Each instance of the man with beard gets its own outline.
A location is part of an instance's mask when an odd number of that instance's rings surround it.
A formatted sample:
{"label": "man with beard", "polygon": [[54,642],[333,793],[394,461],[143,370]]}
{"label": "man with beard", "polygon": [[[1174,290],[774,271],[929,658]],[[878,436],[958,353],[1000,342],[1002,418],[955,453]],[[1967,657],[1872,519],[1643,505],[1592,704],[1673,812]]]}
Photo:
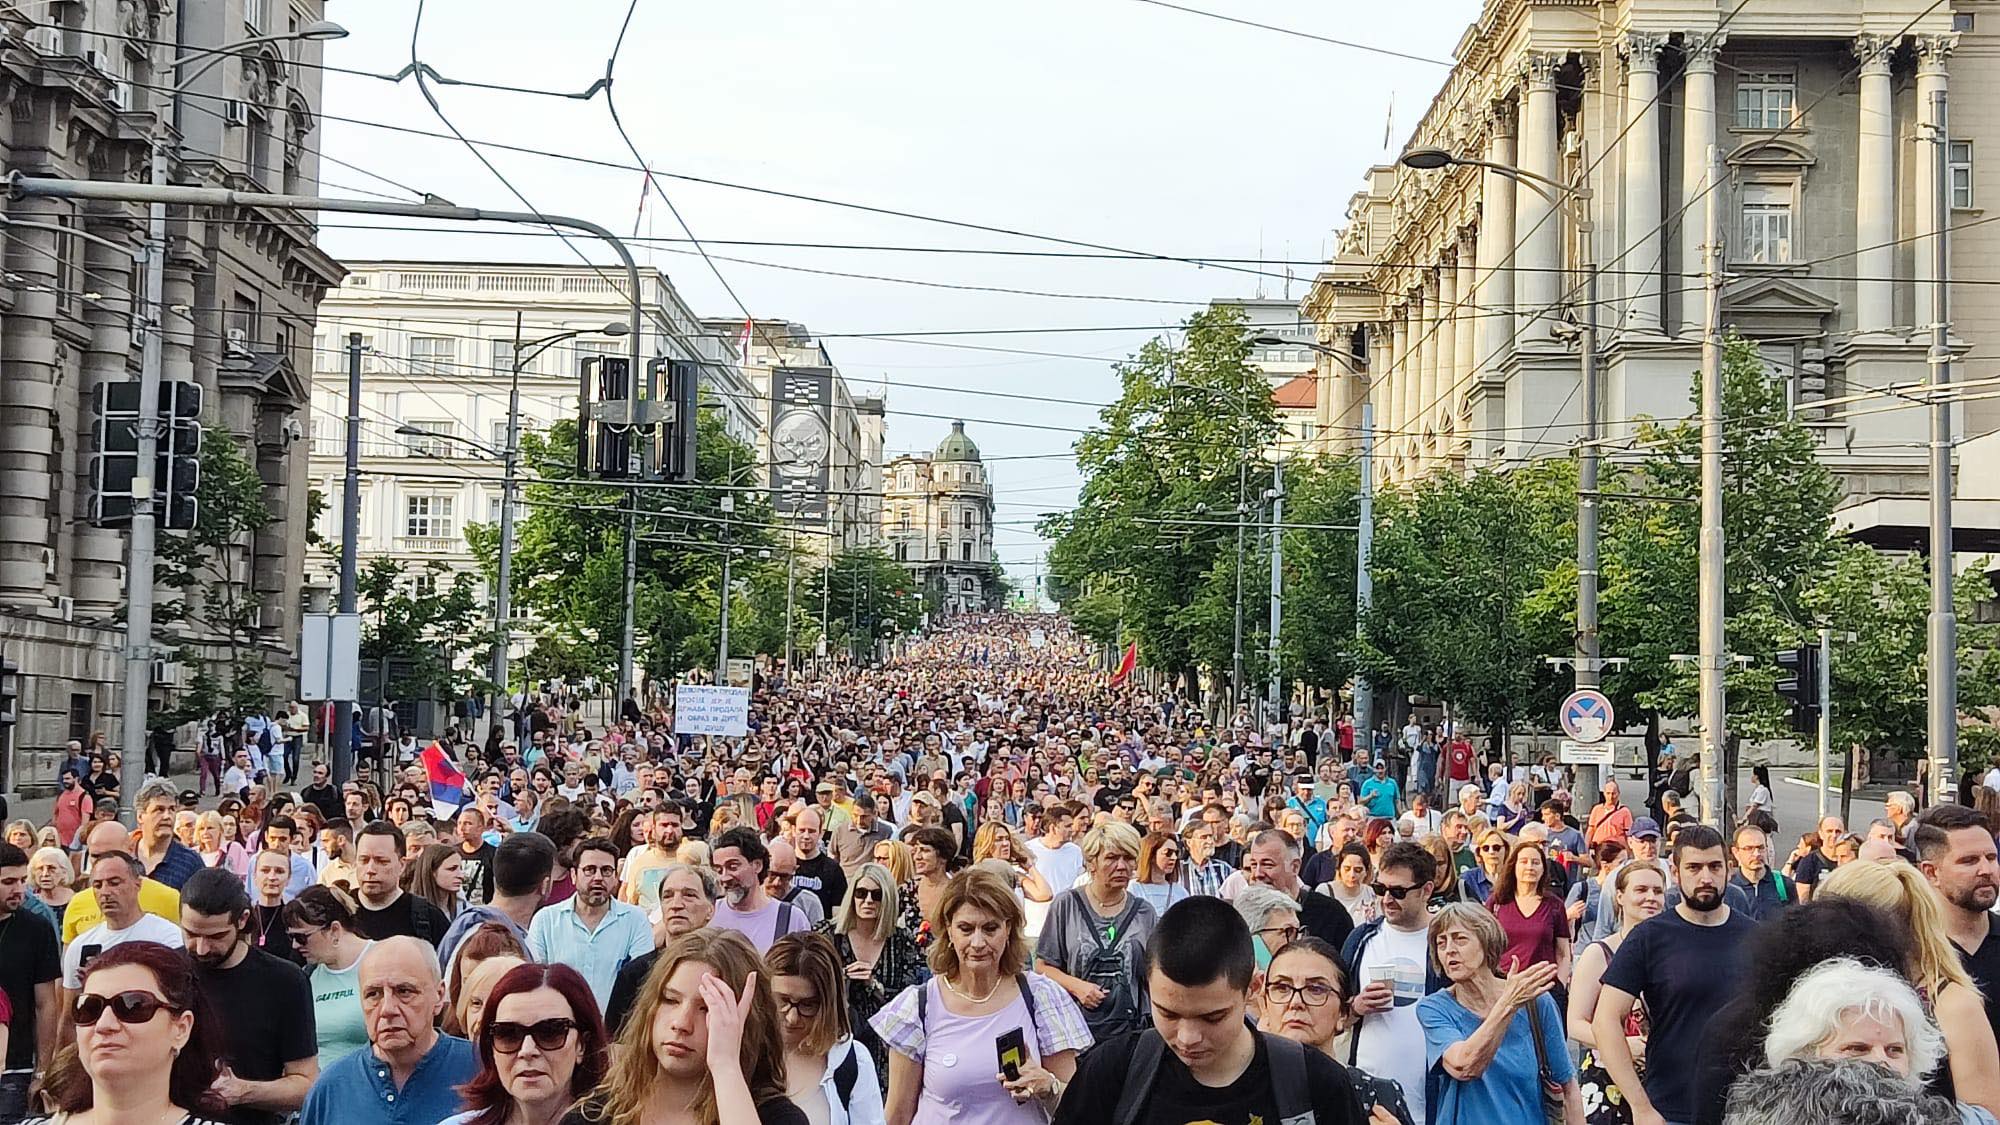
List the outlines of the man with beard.
{"label": "man with beard", "polygon": [[654,929],[655,950],[632,960],[620,969],[605,1010],[606,1023],[615,1038],[635,1002],[640,989],[658,958],[659,952],[682,935],[707,926],[713,918],[716,900],[720,893],[714,873],[707,868],[675,863],[666,868],[659,890],[661,917]]}
{"label": "man with beard", "polygon": [[577,844],[573,872],[577,891],[571,898],[536,913],[529,928],[527,946],[533,960],[551,964],[568,964],[587,980],[601,1008],[608,1000],[620,969],[628,962],[654,951],[651,925],[639,907],[616,901],[618,851],[609,838],[595,837]]}
{"label": "man with beard", "polygon": [[713,858],[724,900],[715,911],[713,926],[741,933],[762,956],[779,937],[810,928],[805,914],[792,904],[774,900],[765,892],[764,881],[769,868],[770,853],[757,830],[739,825],[720,834],[714,841]]}
{"label": "man with beard", "polygon": [[1948,932],[1963,965],[1986,999],[1987,1017],[2000,1035],[2000,937],[1994,936],[2000,925],[1991,911],[2000,895],[2000,859],[1989,823],[1982,813],[1962,805],[1942,804],[1928,810],[1918,818],[1911,839],[1920,856],[1919,868],[1944,899]]}
{"label": "man with beard", "polygon": [[[1632,929],[1606,970],[1593,1022],[1599,1060],[1631,1105],[1633,1125],[1693,1121],[1696,1110],[1696,1053],[1719,998],[1735,996],[1745,976],[1741,949],[1756,923],[1723,901],[1730,868],[1722,836],[1713,827],[1695,824],[1678,832],[1672,850],[1672,868],[1681,897],[1681,903]],[[1624,1030],[1626,1017],[1642,999],[1650,1021],[1645,1053],[1647,1066],[1642,1085]]]}
{"label": "man with beard", "polygon": [[214,1012],[222,1013],[223,1064],[212,1088],[230,1109],[223,1119],[238,1125],[274,1125],[301,1107],[318,1073],[314,1011],[308,979],[298,967],[253,946],[249,932],[250,903],[241,880],[225,868],[205,868],[192,875],[181,890],[181,929],[185,948],[195,966],[195,982]]}
{"label": "man with beard", "polygon": [[0,1059],[0,1122],[17,1122],[26,1117],[28,1088],[39,1067],[48,1068],[55,1054],[60,1001],[61,951],[55,925],[27,910],[29,857],[17,846],[0,841],[0,986],[12,1015],[0,1025],[6,1029],[4,1057]]}

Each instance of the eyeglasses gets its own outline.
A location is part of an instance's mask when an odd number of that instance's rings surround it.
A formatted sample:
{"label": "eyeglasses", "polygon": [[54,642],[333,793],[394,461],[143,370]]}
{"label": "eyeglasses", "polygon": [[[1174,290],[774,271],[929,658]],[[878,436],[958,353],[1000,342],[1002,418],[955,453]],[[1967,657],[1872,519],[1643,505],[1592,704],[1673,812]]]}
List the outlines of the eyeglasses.
{"label": "eyeglasses", "polygon": [[1502,844],[1494,844],[1490,845],[1481,845],[1476,849],[1480,852],[1504,853],[1507,849],[1506,845]]}
{"label": "eyeglasses", "polygon": [[1268,981],[1265,986],[1266,994],[1271,1001],[1281,1006],[1289,1004],[1295,997],[1308,1007],[1324,1006],[1337,992],[1332,985],[1314,980],[1301,985],[1295,985],[1286,980]]}
{"label": "eyeglasses", "polygon": [[506,1055],[519,1052],[527,1038],[532,1037],[538,1049],[544,1052],[552,1052],[564,1047],[577,1025],[573,1018],[555,1017],[527,1025],[512,1021],[495,1021],[486,1025],[486,1032],[490,1036],[493,1050]]}
{"label": "eyeglasses", "polygon": [[[1279,927],[1266,927],[1257,931],[1260,936],[1276,933],[1282,935],[1284,944],[1288,944],[1297,939],[1301,928],[1296,925]],[[1266,942],[1267,948],[1272,943]]]}
{"label": "eyeglasses", "polygon": [[884,897],[883,893],[880,889],[871,887],[857,887],[853,892],[853,898],[858,901],[882,901]]}
{"label": "eyeglasses", "polygon": [[87,993],[78,997],[73,1010],[73,1020],[77,1027],[95,1026],[108,1007],[120,1023],[134,1025],[148,1023],[162,1010],[176,1013],[180,1010],[152,993],[141,990],[129,990],[109,996]]}
{"label": "eyeglasses", "polygon": [[807,999],[796,999],[777,995],[776,1001],[781,1013],[791,1012],[805,1019],[817,1018],[821,1010],[821,1003],[817,998]]}
{"label": "eyeglasses", "polygon": [[1374,882],[1371,888],[1375,895],[1392,899],[1400,902],[1408,895],[1418,890],[1421,885],[1401,886],[1393,886],[1379,882]]}
{"label": "eyeglasses", "polygon": [[327,927],[318,927],[318,928],[302,931],[287,931],[287,936],[295,947],[303,947],[314,935],[325,931]]}

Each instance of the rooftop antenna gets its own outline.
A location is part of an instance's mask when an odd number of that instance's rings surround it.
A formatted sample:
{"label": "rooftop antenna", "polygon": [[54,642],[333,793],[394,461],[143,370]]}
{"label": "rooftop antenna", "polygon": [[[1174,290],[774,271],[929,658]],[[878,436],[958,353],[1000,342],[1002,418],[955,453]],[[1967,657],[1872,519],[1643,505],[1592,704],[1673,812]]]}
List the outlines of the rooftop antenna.
{"label": "rooftop antenna", "polygon": [[1258,259],[1259,267],[1259,278],[1255,295],[1257,300],[1263,300],[1265,296],[1264,267],[1264,255],[1263,232],[1260,225],[1259,234]]}

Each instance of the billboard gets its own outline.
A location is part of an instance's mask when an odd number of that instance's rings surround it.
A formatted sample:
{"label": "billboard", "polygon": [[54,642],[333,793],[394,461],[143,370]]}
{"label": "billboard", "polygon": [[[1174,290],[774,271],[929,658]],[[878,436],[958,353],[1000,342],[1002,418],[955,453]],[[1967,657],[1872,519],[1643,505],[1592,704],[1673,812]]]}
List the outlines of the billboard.
{"label": "billboard", "polygon": [[832,369],[823,367],[774,369],[771,378],[769,438],[770,483],[775,514],[823,521],[828,516],[832,441]]}

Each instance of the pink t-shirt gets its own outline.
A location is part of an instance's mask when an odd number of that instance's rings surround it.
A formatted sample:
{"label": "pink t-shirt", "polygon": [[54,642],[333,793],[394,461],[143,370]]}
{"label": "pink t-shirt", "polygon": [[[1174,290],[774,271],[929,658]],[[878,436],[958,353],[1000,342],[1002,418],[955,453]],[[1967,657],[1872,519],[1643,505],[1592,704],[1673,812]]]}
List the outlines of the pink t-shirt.
{"label": "pink t-shirt", "polygon": [[789,903],[782,903],[766,896],[765,905],[758,910],[745,912],[733,908],[726,899],[717,902],[711,924],[716,928],[733,930],[744,935],[760,955],[768,951],[777,938],[792,933],[808,930],[811,926],[803,911]]}

